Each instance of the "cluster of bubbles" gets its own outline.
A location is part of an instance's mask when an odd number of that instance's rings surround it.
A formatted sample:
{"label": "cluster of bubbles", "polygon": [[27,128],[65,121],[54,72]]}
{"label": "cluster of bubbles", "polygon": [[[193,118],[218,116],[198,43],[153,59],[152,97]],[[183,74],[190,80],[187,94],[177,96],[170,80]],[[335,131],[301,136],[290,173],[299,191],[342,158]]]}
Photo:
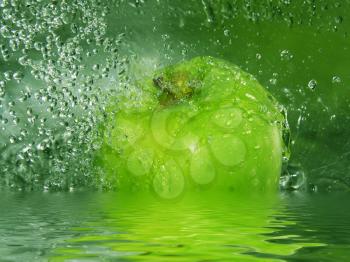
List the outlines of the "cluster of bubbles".
{"label": "cluster of bubbles", "polygon": [[320,13],[329,11],[330,9],[339,8],[342,6],[342,2],[336,2],[324,0],[321,1],[309,0],[300,1],[284,0],[273,1],[269,0],[262,1],[248,0],[201,0],[203,8],[206,14],[208,23],[223,23],[228,20],[237,19],[243,16],[246,19],[254,23],[269,21],[285,22],[290,27],[306,24],[312,26],[317,24],[317,30],[324,30],[336,32],[339,26],[343,21],[343,16],[337,16],[325,26],[322,22],[323,17]]}
{"label": "cluster of bubbles", "polygon": [[103,181],[93,181],[97,177],[92,175],[91,165],[93,149],[99,145],[93,142],[94,133],[99,122],[103,121],[104,97],[118,90],[127,79],[121,72],[125,71],[129,61],[119,55],[119,49],[124,37],[124,33],[111,37],[106,36],[107,25],[106,18],[110,12],[111,5],[118,5],[114,0],[107,5],[105,1],[95,0],[45,1],[41,0],[2,0],[0,4],[0,144],[0,186],[24,190],[40,189],[47,190],[73,189],[79,186],[98,184],[103,185]]}

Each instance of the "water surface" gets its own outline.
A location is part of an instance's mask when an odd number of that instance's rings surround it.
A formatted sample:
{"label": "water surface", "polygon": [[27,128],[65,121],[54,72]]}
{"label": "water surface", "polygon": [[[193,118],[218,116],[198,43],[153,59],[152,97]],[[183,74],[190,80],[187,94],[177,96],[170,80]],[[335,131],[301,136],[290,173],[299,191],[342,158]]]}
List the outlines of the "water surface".
{"label": "water surface", "polygon": [[175,202],[162,202],[149,195],[125,195],[121,193],[72,192],[68,193],[2,193],[0,224],[0,247],[1,261],[345,261],[350,254],[350,210],[343,204],[350,200],[350,195],[333,195],[281,194],[275,196],[239,196],[229,193],[223,193],[212,196],[197,193]]}

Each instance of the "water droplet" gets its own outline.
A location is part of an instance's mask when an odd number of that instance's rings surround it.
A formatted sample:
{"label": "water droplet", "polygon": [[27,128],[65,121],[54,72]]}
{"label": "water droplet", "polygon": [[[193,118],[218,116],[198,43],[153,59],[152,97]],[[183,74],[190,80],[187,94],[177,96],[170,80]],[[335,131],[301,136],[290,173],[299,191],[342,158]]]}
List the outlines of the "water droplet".
{"label": "water droplet", "polygon": [[209,144],[212,152],[216,159],[225,166],[233,166],[237,165],[245,160],[246,154],[246,147],[242,140],[232,134],[226,134],[223,136],[215,136],[210,139]]}
{"label": "water droplet", "polygon": [[341,78],[338,76],[333,76],[332,79],[332,83],[341,83]]}
{"label": "water droplet", "polygon": [[289,50],[282,50],[280,53],[281,60],[284,61],[290,61],[293,57],[293,56]]}
{"label": "water droplet", "polygon": [[309,81],[308,86],[309,89],[314,90],[317,86],[317,81],[313,79]]}

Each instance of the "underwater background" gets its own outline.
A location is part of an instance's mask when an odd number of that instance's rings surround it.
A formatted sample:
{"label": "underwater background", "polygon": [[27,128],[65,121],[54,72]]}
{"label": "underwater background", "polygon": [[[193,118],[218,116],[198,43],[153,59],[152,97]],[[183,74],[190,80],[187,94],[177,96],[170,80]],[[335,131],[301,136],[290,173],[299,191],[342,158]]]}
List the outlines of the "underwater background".
{"label": "underwater background", "polygon": [[[350,135],[349,105],[350,91],[350,1],[320,0],[118,0],[0,0],[0,186],[1,190],[0,211],[0,261],[218,261],[346,261],[349,256],[350,212],[348,207],[350,179],[349,169]],[[280,182],[281,192],[274,196],[241,196],[225,194],[214,196],[194,195],[177,202],[154,202],[151,196],[126,195],[110,191],[114,187],[99,169],[93,165],[94,153],[101,145],[96,141],[97,131],[110,97],[121,92],[130,93],[130,84],[159,68],[198,56],[208,55],[230,61],[256,77],[262,85],[268,89],[287,110],[290,130],[290,159],[282,174]]]}

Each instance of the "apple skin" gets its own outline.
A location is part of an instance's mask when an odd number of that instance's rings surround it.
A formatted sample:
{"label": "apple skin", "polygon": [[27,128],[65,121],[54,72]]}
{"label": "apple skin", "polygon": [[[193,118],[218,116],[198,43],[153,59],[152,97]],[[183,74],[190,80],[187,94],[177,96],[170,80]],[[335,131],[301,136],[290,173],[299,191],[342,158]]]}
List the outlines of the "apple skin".
{"label": "apple skin", "polygon": [[209,57],[198,57],[191,60],[174,65],[155,72],[153,76],[137,82],[124,93],[111,99],[105,123],[102,128],[102,146],[96,157],[96,164],[102,168],[105,178],[119,190],[150,190],[162,199],[175,199],[188,190],[227,190],[247,192],[268,192],[277,191],[283,156],[288,149],[283,137],[286,120],[277,101],[258,82],[253,76],[245,72],[235,65],[220,59]]}

